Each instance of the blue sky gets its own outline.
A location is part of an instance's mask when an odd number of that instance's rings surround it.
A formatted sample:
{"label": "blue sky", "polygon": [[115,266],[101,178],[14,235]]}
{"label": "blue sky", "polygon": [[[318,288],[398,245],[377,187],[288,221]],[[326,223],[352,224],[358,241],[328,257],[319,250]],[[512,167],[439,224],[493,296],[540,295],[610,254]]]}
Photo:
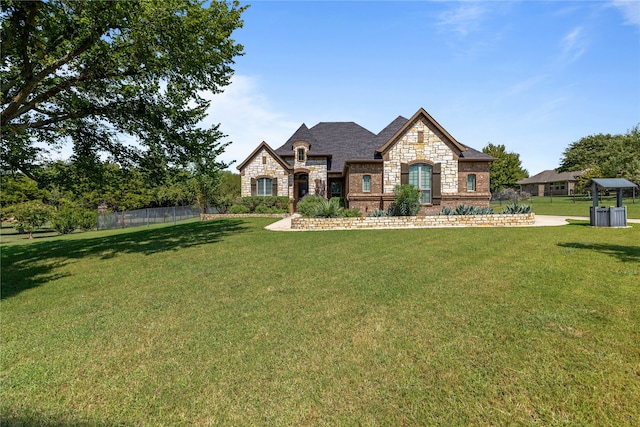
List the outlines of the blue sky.
{"label": "blue sky", "polygon": [[245,55],[237,59],[232,83],[223,94],[213,95],[207,123],[219,123],[232,142],[221,159],[240,163],[263,139],[276,149],[304,122],[310,127],[322,121],[353,121],[376,133],[399,115],[409,118],[422,106],[461,143],[480,150],[489,143],[506,145],[507,150],[520,154],[521,162],[531,175],[558,166],[564,148],[581,137],[597,133],[625,133],[640,122],[640,1],[611,1],[424,2],[348,1],[338,2],[274,1],[254,1],[244,15],[244,27],[234,33],[234,38],[245,47]]}

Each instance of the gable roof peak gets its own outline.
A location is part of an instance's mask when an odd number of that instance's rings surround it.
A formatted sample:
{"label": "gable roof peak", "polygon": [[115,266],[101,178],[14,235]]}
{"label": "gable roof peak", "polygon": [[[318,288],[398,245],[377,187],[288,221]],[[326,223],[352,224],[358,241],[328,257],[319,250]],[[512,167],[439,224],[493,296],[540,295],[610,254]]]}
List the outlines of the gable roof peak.
{"label": "gable roof peak", "polygon": [[[428,127],[442,138],[447,143],[456,149],[460,153],[468,149],[464,145],[459,142],[450,134],[430,115],[427,112],[424,108],[420,107],[416,113],[409,119],[389,138],[376,150],[381,153],[382,153],[389,149],[405,132],[409,130],[412,125],[421,118],[425,120]],[[397,119],[391,123],[395,123],[398,119]]]}
{"label": "gable roof peak", "polygon": [[240,171],[256,156],[256,155],[264,149],[273,158],[286,170],[291,168],[290,167],[265,141],[262,141],[250,155],[240,164],[235,168]]}

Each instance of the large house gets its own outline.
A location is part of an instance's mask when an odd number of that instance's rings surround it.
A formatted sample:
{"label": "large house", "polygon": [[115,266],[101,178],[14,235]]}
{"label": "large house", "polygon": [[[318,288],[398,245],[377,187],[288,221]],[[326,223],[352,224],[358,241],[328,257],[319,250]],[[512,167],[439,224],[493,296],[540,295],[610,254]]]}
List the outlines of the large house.
{"label": "large house", "polygon": [[310,193],[328,198],[342,196],[348,208],[359,208],[363,214],[390,207],[394,199],[394,188],[401,184],[412,184],[420,190],[423,206],[421,213],[435,213],[445,206],[454,207],[461,204],[487,207],[490,199],[489,166],[494,158],[460,143],[424,110],[420,109],[409,119],[399,116],[376,134],[352,122],[322,122],[310,128],[304,124],[282,145],[274,150],[264,141],[237,167],[241,175],[241,196],[289,196],[294,211],[298,200]]}
{"label": "large house", "polygon": [[520,185],[520,191],[529,193],[534,196],[561,195],[573,195],[575,191],[575,187],[579,177],[587,171],[558,172],[557,170],[545,170],[531,177],[516,182]]}

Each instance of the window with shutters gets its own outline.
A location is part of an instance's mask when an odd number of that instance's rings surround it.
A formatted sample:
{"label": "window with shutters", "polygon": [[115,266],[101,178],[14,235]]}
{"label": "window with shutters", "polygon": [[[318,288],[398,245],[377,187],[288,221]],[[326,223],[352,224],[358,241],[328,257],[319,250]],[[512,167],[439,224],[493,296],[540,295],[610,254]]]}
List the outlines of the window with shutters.
{"label": "window with shutters", "polygon": [[260,178],[258,179],[257,180],[257,196],[271,196],[272,194],[272,179],[268,178]]}
{"label": "window with shutters", "polygon": [[427,164],[413,164],[409,166],[409,183],[416,187],[420,192],[420,203],[427,204],[431,203],[432,189],[432,166]]}

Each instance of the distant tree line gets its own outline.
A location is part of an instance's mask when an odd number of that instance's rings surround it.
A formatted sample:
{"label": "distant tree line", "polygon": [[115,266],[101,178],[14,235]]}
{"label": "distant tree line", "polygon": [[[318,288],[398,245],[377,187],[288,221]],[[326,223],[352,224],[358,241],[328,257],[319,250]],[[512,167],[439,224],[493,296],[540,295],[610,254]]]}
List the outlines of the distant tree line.
{"label": "distant tree line", "polygon": [[48,164],[40,169],[38,183],[20,172],[5,172],[1,174],[0,201],[0,212],[3,219],[11,217],[17,220],[17,227],[26,232],[48,221],[60,232],[70,232],[77,228],[89,229],[95,226],[95,213],[100,205],[110,211],[118,211],[157,207],[198,205],[203,213],[209,206],[225,212],[240,195],[240,176],[231,172],[205,168],[206,164],[194,165],[188,168],[168,167],[160,173],[156,170],[150,172],[140,168],[125,169],[113,163],[95,163],[88,170],[86,164],[70,161],[56,161]]}
{"label": "distant tree line", "polygon": [[587,170],[585,174],[580,177],[579,183],[584,184],[592,178],[604,177],[609,178],[624,178],[636,184],[640,183],[640,123],[625,134],[614,135],[606,134],[596,134],[588,136],[570,144],[563,154],[559,171],[570,171]]}

